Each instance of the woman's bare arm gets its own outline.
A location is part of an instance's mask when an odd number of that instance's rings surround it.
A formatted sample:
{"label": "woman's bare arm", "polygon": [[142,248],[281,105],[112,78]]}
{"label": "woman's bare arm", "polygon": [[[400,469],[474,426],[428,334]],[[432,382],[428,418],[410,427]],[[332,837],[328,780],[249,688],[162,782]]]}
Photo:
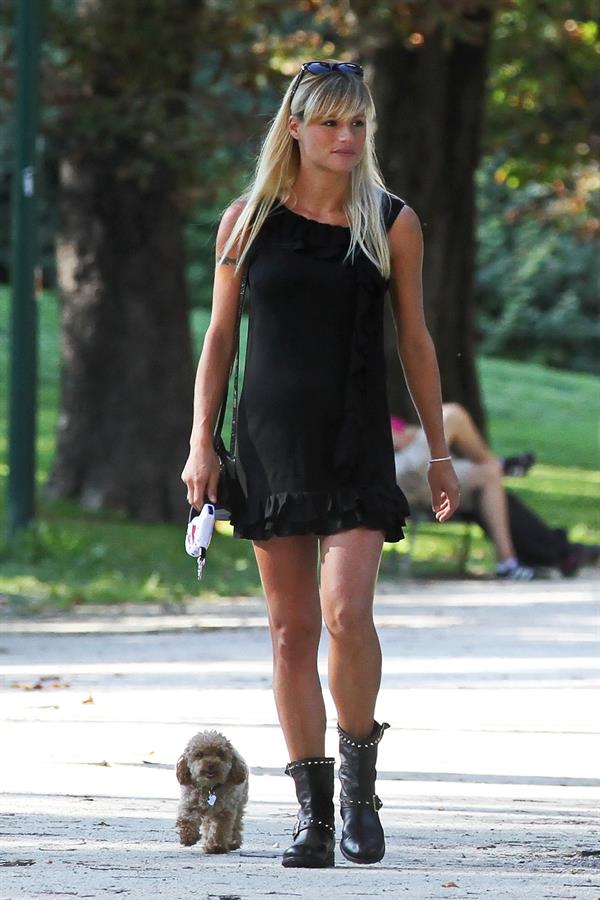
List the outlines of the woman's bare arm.
{"label": "woman's bare arm", "polygon": [[239,247],[222,260],[221,252],[244,206],[243,201],[237,201],[226,210],[221,220],[217,234],[215,267],[211,317],[205,336],[196,374],[194,391],[193,422],[190,440],[190,453],[181,476],[188,489],[188,502],[198,508],[202,506],[205,494],[215,502],[219,471],[218,459],[213,446],[213,434],[219,410],[226,388],[235,347],[235,334],[240,290],[243,273],[234,271]]}
{"label": "woman's bare arm", "polygon": [[[423,241],[419,218],[412,208],[404,205],[389,231],[389,239],[391,259],[390,295],[397,336],[398,352],[409,391],[427,439],[432,458],[447,457],[449,453],[443,427],[440,376],[434,345],[425,321],[423,306],[422,285]],[[447,519],[458,506],[458,483],[451,462],[431,464],[429,478],[432,493],[433,507],[440,521]]]}

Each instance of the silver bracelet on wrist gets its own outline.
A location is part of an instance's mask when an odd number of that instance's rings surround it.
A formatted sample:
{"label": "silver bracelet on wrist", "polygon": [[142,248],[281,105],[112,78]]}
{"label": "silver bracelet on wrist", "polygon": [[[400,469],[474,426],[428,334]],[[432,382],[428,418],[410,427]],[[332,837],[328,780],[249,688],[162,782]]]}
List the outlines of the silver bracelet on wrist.
{"label": "silver bracelet on wrist", "polygon": [[432,463],[442,461],[449,461],[451,460],[451,456],[445,456],[447,457],[438,458],[434,458],[429,460],[429,463]]}

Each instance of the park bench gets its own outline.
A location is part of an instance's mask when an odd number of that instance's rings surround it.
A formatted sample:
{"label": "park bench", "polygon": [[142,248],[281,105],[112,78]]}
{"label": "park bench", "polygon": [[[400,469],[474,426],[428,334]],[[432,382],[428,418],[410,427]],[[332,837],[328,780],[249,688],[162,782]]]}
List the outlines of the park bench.
{"label": "park bench", "polygon": [[[430,507],[420,507],[412,505],[411,514],[404,529],[406,537],[403,548],[405,552],[397,555],[399,572],[404,575],[412,574],[414,552],[419,533],[423,525],[436,523],[435,515]],[[471,513],[458,510],[452,517],[451,523],[462,526],[456,535],[458,547],[456,555],[457,567],[456,572],[460,575],[465,575],[470,556],[474,526],[479,527],[477,520]]]}

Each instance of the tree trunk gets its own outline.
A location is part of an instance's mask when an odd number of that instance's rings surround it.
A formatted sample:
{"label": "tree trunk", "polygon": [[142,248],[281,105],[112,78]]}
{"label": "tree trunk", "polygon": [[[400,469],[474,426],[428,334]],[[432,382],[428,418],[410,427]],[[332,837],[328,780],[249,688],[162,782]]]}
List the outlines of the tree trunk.
{"label": "tree trunk", "polygon": [[171,176],[157,167],[145,189],[134,181],[118,181],[116,160],[73,155],[60,163],[61,216],[57,247],[57,271],[61,309],[61,403],[56,456],[48,487],[49,496],[78,499],[85,509],[119,508],[143,521],[180,520],[185,513],[185,489],[179,477],[187,454],[192,411],[193,363],[188,318],[182,221]]}
{"label": "tree trunk", "polygon": [[[480,157],[491,18],[485,11],[479,18],[486,25],[485,36],[479,46],[456,39],[448,50],[444,47],[439,30],[428,37],[419,49],[407,49],[401,38],[376,50],[374,56],[374,93],[378,114],[377,151],[389,188],[415,209],[422,223],[425,246],[423,285],[426,317],[437,351],[442,378],[443,400],[461,402],[483,428],[484,416],[475,363],[474,328],[475,208],[474,176]],[[391,410],[415,422],[416,415],[405,386],[397,354],[391,314],[387,324],[386,348]]]}

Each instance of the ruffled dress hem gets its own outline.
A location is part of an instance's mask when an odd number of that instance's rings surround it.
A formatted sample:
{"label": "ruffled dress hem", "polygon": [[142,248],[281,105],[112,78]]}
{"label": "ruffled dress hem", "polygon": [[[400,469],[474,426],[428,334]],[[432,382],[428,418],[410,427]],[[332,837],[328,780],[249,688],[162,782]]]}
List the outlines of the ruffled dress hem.
{"label": "ruffled dress hem", "polygon": [[238,516],[233,511],[231,521],[234,537],[256,540],[266,540],[273,536],[285,536],[309,534],[326,535],[358,527],[383,530],[386,542],[395,542],[404,539],[405,517],[410,514],[407,500],[400,488],[396,486],[391,491],[372,486],[363,488],[341,487],[334,491],[292,492],[287,491],[271,494],[264,498],[256,499],[251,507],[245,506],[243,515]]}

